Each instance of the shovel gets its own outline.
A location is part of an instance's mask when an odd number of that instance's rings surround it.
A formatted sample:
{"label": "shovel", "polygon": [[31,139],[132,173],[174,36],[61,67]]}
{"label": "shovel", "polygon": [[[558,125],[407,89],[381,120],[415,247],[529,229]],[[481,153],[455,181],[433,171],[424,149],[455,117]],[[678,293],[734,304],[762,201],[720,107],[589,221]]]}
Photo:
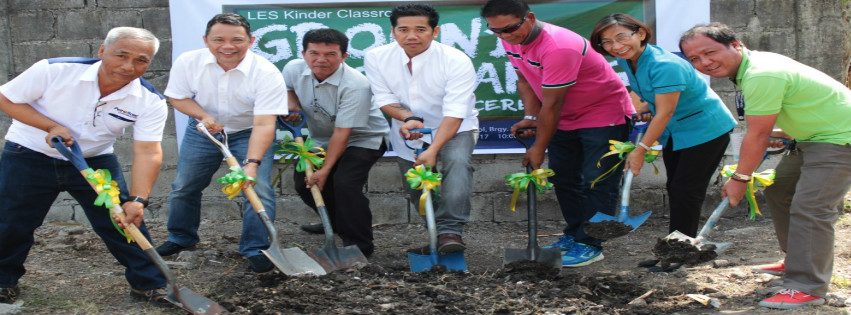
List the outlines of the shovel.
{"label": "shovel", "polygon": [[[630,216],[629,197],[634,174],[630,169],[625,174],[622,190],[621,203],[617,216],[612,216],[598,211],[584,226],[585,233],[592,237],[603,240],[610,239],[626,235],[635,230],[647,220],[652,213],[650,210],[636,216]],[[637,143],[642,137],[643,133],[639,132],[636,138]]]}
{"label": "shovel", "polygon": [[[367,264],[368,260],[357,246],[353,245],[337,248],[329,216],[320,189],[314,184],[310,189],[315,204],[320,216],[324,231],[325,237],[324,246],[312,252],[312,255],[325,271],[329,273],[336,270],[349,268]],[[303,145],[304,141],[300,130],[304,127],[304,120],[302,119],[300,125],[294,126],[285,121],[280,120],[284,127],[292,133],[297,144]],[[309,177],[313,175],[313,165],[307,162],[307,167],[305,171],[306,176]]]}
{"label": "shovel", "polygon": [[426,222],[429,235],[429,254],[422,254],[407,252],[411,272],[426,272],[431,270],[436,266],[442,266],[451,271],[458,271],[467,272],[467,267],[463,251],[448,253],[439,253],[437,249],[437,235],[434,211],[431,196],[429,189],[422,192],[426,195],[426,203],[425,207],[426,217]]}
{"label": "shovel", "polygon": [[[175,277],[162,258],[156,251],[148,240],[135,225],[129,224],[125,229],[131,236],[155,265],[167,279],[167,291],[166,300],[175,305],[192,314],[221,314],[227,311],[215,302],[184,287],[180,287],[175,281]],[[64,145],[64,141],[60,136],[56,136],[50,139],[55,148],[77,168],[85,178],[87,174],[85,171],[90,169],[85,160],[78,144],[74,141],[70,149]],[[109,209],[112,214],[124,218],[123,210],[120,205],[114,205]],[[96,190],[94,186],[91,187]]]}
{"label": "shovel", "polygon": [[[426,197],[426,203],[425,208],[427,229],[429,234],[429,254],[422,254],[407,252],[411,272],[424,272],[432,270],[434,266],[442,266],[451,271],[458,271],[467,272],[467,267],[463,251],[448,253],[440,253],[437,249],[437,235],[435,217],[430,190],[423,190],[423,193]],[[427,134],[432,137],[433,130],[430,128],[419,128],[417,129],[411,129],[410,132],[420,133],[424,135]],[[410,149],[414,150],[415,156],[425,151],[425,147],[414,148],[405,141],[405,145]]]}
{"label": "shovel", "polygon": [[[543,265],[558,269],[562,267],[561,251],[557,248],[552,248],[544,249],[539,246],[537,239],[537,218],[536,195],[536,188],[534,183],[530,182],[527,188],[527,210],[528,242],[526,248],[505,248],[504,253],[503,266],[507,265],[514,262],[525,261],[529,261],[539,263]],[[524,141],[520,140],[519,135],[514,136],[527,150],[530,146]],[[532,171],[531,165],[526,165],[526,172],[529,173]]]}
{"label": "shovel", "polygon": [[[243,187],[243,191],[255,212],[260,218],[270,237],[270,245],[268,249],[261,251],[280,271],[287,275],[302,275],[307,274],[322,275],[326,274],[325,270],[313,259],[308,256],[303,250],[294,247],[281,249],[276,230],[261,201],[252,187]],[[231,153],[228,146],[226,133],[222,132],[223,143],[210,134],[203,123],[198,122],[195,129],[207,136],[209,140],[218,147],[224,156],[229,167],[234,168],[241,168],[235,157]]]}

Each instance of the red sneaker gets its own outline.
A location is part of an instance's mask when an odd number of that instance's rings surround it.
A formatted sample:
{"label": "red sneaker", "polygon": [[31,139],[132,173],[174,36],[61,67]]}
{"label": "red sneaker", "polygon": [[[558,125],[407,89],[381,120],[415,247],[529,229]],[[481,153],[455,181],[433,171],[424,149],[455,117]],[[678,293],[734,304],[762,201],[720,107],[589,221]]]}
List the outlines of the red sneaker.
{"label": "red sneaker", "polygon": [[780,291],[773,296],[763,300],[759,304],[760,306],[777,309],[792,309],[809,305],[821,305],[825,303],[825,299],[799,291],[790,289],[785,289]]}
{"label": "red sneaker", "polygon": [[785,272],[785,263],[782,261],[777,263],[757,266],[752,269],[753,272],[769,274],[779,276],[783,275]]}

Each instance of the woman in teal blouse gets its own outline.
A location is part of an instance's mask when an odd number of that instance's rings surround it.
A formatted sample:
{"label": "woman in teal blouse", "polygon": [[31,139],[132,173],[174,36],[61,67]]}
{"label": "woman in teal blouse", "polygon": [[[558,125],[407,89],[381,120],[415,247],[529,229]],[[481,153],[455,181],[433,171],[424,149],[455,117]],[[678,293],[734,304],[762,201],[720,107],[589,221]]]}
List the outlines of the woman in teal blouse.
{"label": "woman in teal blouse", "polygon": [[[640,98],[653,117],[644,135],[633,152],[628,155],[625,163],[627,169],[638,175],[643,164],[645,152],[657,141],[663,145],[663,159],[667,174],[666,186],[670,208],[670,233],[676,230],[693,237],[697,232],[700,212],[709,182],[719,163],[730,140],[729,133],[737,123],[729,110],[707,83],[691,66],[686,60],[657,46],[648,43],[652,37],[651,28],[627,14],[612,14],[599,21],[592,32],[590,40],[595,50],[603,54],[615,57],[620,67],[626,71],[632,91]],[[637,108],[641,114],[643,108]]]}

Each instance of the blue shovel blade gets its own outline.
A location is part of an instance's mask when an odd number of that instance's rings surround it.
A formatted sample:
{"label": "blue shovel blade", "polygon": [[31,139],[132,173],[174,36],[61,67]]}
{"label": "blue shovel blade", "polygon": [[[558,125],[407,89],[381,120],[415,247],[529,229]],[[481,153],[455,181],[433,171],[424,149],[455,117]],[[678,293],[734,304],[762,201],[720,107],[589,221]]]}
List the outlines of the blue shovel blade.
{"label": "blue shovel blade", "polygon": [[589,223],[599,223],[605,221],[618,221],[618,218],[615,216],[609,215],[599,212],[597,212],[590,220],[589,218]]}
{"label": "blue shovel blade", "polygon": [[628,216],[624,219],[622,223],[623,223],[630,226],[635,230],[636,229],[640,226],[649,218],[652,213],[651,211],[645,211],[645,212],[637,216]]}
{"label": "blue shovel blade", "polygon": [[463,252],[452,252],[454,253],[439,254],[434,256],[426,254],[427,255],[412,253],[408,253],[409,267],[410,265],[411,272],[425,272],[430,271],[433,267],[438,265],[443,266],[450,271],[458,271],[467,272],[467,266]]}

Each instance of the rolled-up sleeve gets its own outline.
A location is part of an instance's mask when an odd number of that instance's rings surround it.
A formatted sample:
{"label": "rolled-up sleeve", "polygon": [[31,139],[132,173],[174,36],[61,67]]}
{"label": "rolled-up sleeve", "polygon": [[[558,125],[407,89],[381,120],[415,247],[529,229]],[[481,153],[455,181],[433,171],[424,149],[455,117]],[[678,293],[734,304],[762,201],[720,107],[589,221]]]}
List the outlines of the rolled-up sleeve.
{"label": "rolled-up sleeve", "polygon": [[444,65],[447,78],[447,82],[443,99],[443,115],[448,117],[461,118],[469,117],[475,104],[476,74],[474,68],[470,59],[463,56],[465,58],[450,58],[448,63]]}
{"label": "rolled-up sleeve", "polygon": [[368,52],[365,57],[364,64],[366,75],[370,83],[370,87],[373,94],[373,102],[379,107],[400,102],[399,98],[394,94],[385,80],[385,79],[381,74],[380,68],[382,63],[379,56],[373,53]]}
{"label": "rolled-up sleeve", "polygon": [[185,54],[177,58],[170,69],[169,78],[166,89],[163,94],[174,99],[187,99],[195,96],[190,84],[190,73],[187,68],[190,61]]}
{"label": "rolled-up sleeve", "polygon": [[286,83],[283,76],[275,67],[273,71],[264,71],[262,76],[258,76],[256,82],[256,97],[253,111],[255,115],[284,115],[288,114]]}

